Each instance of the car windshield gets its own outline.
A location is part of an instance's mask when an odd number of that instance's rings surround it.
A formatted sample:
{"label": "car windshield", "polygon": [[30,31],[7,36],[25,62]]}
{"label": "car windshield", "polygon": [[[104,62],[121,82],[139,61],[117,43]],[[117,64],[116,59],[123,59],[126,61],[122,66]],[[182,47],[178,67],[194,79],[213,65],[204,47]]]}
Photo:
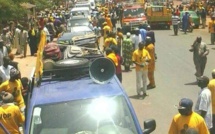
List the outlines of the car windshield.
{"label": "car windshield", "polygon": [[34,107],[30,134],[51,134],[55,133],[64,134],[138,134],[129,108],[123,96],[113,96],[111,97],[102,97],[94,99],[85,99],[55,104],[43,105]]}
{"label": "car windshield", "polygon": [[125,9],[124,12],[124,17],[133,16],[137,16],[142,15],[140,16],[145,16],[144,13],[144,12],[143,8],[134,8],[130,9]]}
{"label": "car windshield", "polygon": [[82,26],[89,26],[89,22],[87,18],[84,18],[80,19],[71,19],[68,23],[68,27]]}
{"label": "car windshield", "polygon": [[75,7],[89,7],[90,9],[90,4],[76,4]]}

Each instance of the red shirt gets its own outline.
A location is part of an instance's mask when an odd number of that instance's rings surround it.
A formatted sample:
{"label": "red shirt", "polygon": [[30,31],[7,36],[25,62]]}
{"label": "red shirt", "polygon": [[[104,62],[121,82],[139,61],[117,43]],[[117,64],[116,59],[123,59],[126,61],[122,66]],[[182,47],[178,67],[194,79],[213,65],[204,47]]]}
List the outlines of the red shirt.
{"label": "red shirt", "polygon": [[118,60],[118,66],[116,66],[116,74],[118,74],[122,73],[121,65],[122,61],[121,55],[120,57],[117,53],[116,56]]}

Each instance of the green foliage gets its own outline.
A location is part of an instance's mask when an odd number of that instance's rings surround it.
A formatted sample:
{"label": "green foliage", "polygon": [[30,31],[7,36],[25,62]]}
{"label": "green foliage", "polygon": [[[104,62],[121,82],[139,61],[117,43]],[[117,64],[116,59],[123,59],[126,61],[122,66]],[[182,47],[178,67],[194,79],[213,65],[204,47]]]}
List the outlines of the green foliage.
{"label": "green foliage", "polygon": [[26,1],[27,0],[0,0],[0,21],[13,20],[19,19],[26,15],[26,13],[27,11],[20,6],[20,3],[22,3]]}

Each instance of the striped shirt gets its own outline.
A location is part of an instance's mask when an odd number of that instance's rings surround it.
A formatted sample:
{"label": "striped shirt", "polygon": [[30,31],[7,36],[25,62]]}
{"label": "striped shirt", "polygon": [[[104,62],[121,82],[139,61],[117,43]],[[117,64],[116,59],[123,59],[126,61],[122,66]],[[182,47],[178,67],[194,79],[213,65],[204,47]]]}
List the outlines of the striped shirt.
{"label": "striped shirt", "polygon": [[180,21],[179,17],[177,16],[172,16],[172,25],[178,25],[178,21]]}

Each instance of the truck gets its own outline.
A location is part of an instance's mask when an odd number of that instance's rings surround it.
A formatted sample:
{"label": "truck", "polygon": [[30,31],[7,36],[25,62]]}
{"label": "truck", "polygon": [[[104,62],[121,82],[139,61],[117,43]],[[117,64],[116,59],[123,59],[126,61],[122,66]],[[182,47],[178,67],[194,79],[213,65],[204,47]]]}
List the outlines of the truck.
{"label": "truck", "polygon": [[146,12],[148,23],[152,28],[163,28],[170,29],[170,27],[172,23],[172,18],[171,20],[172,15],[170,10],[165,6],[161,5],[149,5],[148,7],[147,5]]}
{"label": "truck", "polygon": [[122,27],[123,34],[126,34],[126,32],[130,32],[136,28],[138,28],[142,25],[147,25],[147,18],[145,14],[144,7],[144,5],[140,3],[126,3],[123,8],[124,10],[123,9],[122,25],[121,23]]}

